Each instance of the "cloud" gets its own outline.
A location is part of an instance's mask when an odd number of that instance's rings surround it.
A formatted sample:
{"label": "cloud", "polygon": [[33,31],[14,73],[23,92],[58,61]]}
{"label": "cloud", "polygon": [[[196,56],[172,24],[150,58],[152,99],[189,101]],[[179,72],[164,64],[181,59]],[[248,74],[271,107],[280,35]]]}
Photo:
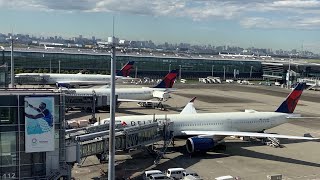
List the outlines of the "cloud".
{"label": "cloud", "polygon": [[279,1],[275,1],[270,5],[274,7],[289,8],[311,8],[320,7],[320,2],[316,0],[283,0]]}
{"label": "cloud", "polygon": [[[267,28],[270,26],[277,28],[289,28],[312,29],[320,29],[319,21],[320,17],[320,0],[54,0],[10,0],[0,0],[0,7],[23,9],[51,11],[74,12],[112,12],[132,14],[138,15],[157,16],[175,17],[188,18],[197,21],[210,21],[215,19],[236,20],[243,26],[247,28]],[[299,15],[299,19],[292,18]]]}
{"label": "cloud", "polygon": [[278,19],[280,18],[275,19],[259,17],[251,17],[240,20],[240,23],[243,27],[248,28],[252,28],[277,29],[308,29],[310,30],[315,29],[319,29],[320,27],[320,17],[301,17],[295,16],[293,17],[288,17],[284,19]]}

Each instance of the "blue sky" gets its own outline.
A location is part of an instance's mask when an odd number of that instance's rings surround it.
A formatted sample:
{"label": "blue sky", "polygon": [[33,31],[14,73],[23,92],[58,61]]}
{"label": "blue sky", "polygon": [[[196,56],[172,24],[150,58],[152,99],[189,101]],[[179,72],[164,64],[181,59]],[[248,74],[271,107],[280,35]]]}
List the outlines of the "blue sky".
{"label": "blue sky", "polygon": [[302,45],[305,49],[320,53],[320,0],[151,0],[51,0],[0,0],[0,11],[1,21],[0,32],[10,32],[13,27],[15,33],[27,33],[40,36],[60,35],[64,37],[74,37],[80,34],[86,37],[96,36],[104,39],[112,34],[112,16],[116,16],[116,36],[123,39],[136,40],[152,40],[158,43],[168,42],[173,43],[185,42],[195,44],[225,45],[247,47],[255,46],[256,47],[278,49],[301,49]]}

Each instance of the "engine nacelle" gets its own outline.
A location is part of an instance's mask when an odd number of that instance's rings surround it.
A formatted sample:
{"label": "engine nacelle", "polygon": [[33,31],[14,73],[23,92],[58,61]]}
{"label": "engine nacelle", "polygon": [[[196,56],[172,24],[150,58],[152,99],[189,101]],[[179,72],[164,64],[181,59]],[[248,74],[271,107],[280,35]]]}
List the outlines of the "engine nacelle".
{"label": "engine nacelle", "polygon": [[66,88],[70,88],[71,86],[71,84],[69,83],[64,83],[60,82],[62,83],[57,82],[56,85],[57,88],[63,87]]}
{"label": "engine nacelle", "polygon": [[214,140],[211,138],[210,138],[193,137],[189,138],[188,138],[186,142],[186,148],[189,153],[202,152],[206,152],[210,150],[211,149],[213,149],[216,144]]}

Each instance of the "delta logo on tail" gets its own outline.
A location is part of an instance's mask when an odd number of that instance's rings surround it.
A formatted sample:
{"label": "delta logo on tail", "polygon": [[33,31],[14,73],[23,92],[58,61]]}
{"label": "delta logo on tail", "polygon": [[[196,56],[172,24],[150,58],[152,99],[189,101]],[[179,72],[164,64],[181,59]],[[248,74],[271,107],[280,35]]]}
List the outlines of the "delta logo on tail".
{"label": "delta logo on tail", "polygon": [[306,86],[306,83],[298,83],[296,87],[294,89],[288,96],[286,99],[280,106],[276,111],[276,112],[287,113],[293,113],[298,102],[300,98],[302,93]]}
{"label": "delta logo on tail", "polygon": [[121,124],[123,126],[127,126],[127,123],[124,121],[122,121]]}
{"label": "delta logo on tail", "polygon": [[121,76],[125,77],[129,76],[131,68],[132,70],[133,68],[134,61],[130,61],[124,66],[123,67],[117,74],[117,76]]}
{"label": "delta logo on tail", "polygon": [[161,82],[156,86],[153,88],[172,88],[175,80],[177,76],[178,72],[178,70],[176,69],[174,70],[173,70],[167,74]]}

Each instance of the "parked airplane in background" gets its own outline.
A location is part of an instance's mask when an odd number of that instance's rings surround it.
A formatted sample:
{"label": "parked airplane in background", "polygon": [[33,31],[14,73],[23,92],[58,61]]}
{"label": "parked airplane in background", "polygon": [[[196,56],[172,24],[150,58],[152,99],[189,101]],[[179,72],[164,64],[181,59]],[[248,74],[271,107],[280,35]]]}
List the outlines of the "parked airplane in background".
{"label": "parked airplane in background", "polygon": [[[302,118],[296,114],[292,114],[296,106],[305,86],[305,83],[299,83],[296,87],[289,95],[286,99],[275,112],[260,112],[253,110],[247,110],[243,112],[213,113],[197,113],[193,104],[194,98],[187,104],[180,114],[156,115],[141,115],[116,117],[116,121],[121,121],[122,125],[131,126],[150,123],[157,119],[163,121],[166,119],[173,123],[172,128],[174,136],[194,136],[187,139],[186,144],[187,151],[190,153],[194,153],[200,151],[205,152],[210,150],[223,141],[222,141],[225,137],[230,136],[251,137],[266,138],[270,137],[275,138],[298,139],[311,140],[315,140],[320,138],[281,135],[268,133],[264,133],[265,130],[272,128],[287,122],[293,119]],[[102,120],[102,122],[108,122],[108,118],[107,120]],[[94,124],[98,125],[99,123]]]}
{"label": "parked airplane in background", "polygon": [[219,54],[221,57],[225,57],[238,58],[255,58],[256,56],[254,54],[250,55],[241,54],[243,55],[239,54],[228,54],[230,53],[226,54],[223,54],[219,52]]}
{"label": "parked airplane in background", "polygon": [[[110,83],[110,81],[111,75],[91,74],[84,74],[80,73],[76,74],[67,74],[45,73],[20,73],[15,75],[16,80],[17,79],[18,84],[36,84],[34,83],[49,85],[55,85],[58,87],[72,87],[84,85],[101,85]],[[130,71],[131,70],[134,63],[134,61],[130,61],[117,73],[116,78],[116,82],[120,82],[133,80],[136,78],[126,77],[129,75]]]}
{"label": "parked airplane in background", "polygon": [[[172,71],[168,73],[160,83],[154,87],[150,88],[146,87],[138,88],[116,88],[115,92],[118,97],[118,100],[117,98],[118,103],[125,102],[139,102],[137,103],[146,102],[151,102],[158,103],[161,101],[165,101],[169,98],[170,98],[170,88],[172,88],[178,73],[178,70],[172,70]],[[92,88],[70,89],[65,92],[72,94],[90,94],[90,96],[93,92],[97,95],[101,95],[110,96],[110,88],[103,87],[101,88]],[[156,98],[160,101],[154,101],[150,99]]]}

